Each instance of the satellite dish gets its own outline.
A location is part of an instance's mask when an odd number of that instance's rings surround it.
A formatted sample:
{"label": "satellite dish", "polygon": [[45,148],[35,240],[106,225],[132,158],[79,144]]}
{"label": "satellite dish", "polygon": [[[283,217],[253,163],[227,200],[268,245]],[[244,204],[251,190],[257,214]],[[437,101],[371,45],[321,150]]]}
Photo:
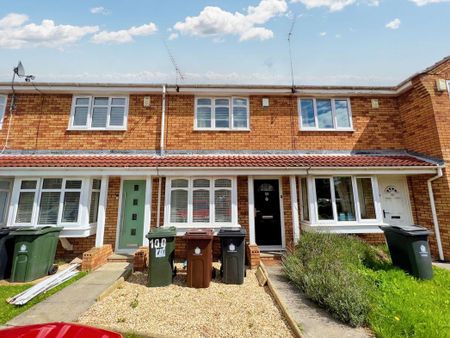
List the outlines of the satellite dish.
{"label": "satellite dish", "polygon": [[23,66],[20,60],[17,66],[14,70],[15,73],[20,77],[24,77],[25,75],[25,71]]}

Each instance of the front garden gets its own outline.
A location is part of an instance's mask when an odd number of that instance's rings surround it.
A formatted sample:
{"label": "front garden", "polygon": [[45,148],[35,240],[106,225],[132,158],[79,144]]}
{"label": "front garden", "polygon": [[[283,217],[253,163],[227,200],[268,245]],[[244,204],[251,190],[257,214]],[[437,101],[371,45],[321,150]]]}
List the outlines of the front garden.
{"label": "front garden", "polygon": [[352,326],[369,326],[377,337],[450,337],[450,271],[434,267],[434,278],[429,281],[417,280],[391,264],[388,254],[381,248],[372,246],[354,237],[329,234],[305,233],[294,251],[286,256],[283,262],[285,272],[289,279],[310,298],[322,307],[326,309],[336,318]]}

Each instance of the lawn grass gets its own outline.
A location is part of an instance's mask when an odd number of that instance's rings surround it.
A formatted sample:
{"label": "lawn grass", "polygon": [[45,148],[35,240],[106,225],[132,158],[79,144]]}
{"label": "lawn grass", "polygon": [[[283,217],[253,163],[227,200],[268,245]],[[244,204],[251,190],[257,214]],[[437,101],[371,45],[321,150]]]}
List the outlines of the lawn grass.
{"label": "lawn grass", "polygon": [[85,272],[79,272],[76,276],[56,287],[45,293],[41,294],[34,298],[26,304],[22,306],[18,306],[12,305],[6,302],[7,299],[18,294],[19,293],[24,291],[32,286],[32,284],[12,285],[4,285],[0,286],[0,324],[4,324],[16,316],[25,311],[34,305],[38,303],[59,291],[69,285],[83,277],[88,273]]}
{"label": "lawn grass", "polygon": [[434,276],[432,280],[419,280],[392,265],[385,246],[372,246],[356,238],[347,236],[328,234],[309,233],[304,235],[295,249],[284,258],[283,263],[286,274],[305,294],[336,318],[354,326],[369,326],[377,337],[450,338],[450,270],[433,267]]}
{"label": "lawn grass", "polygon": [[450,337],[450,271],[435,267],[433,268],[434,276],[431,281],[421,281],[410,276],[401,270],[391,266],[384,269],[376,270],[369,269],[365,271],[374,284],[373,305],[368,319],[369,325],[377,337],[417,337],[438,338]]}

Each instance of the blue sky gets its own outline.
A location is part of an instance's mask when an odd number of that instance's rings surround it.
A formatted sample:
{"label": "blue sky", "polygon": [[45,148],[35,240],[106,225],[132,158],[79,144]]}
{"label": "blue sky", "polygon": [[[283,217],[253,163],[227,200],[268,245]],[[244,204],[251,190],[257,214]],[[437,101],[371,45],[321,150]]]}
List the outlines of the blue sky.
{"label": "blue sky", "polygon": [[184,83],[225,83],[290,84],[290,76],[287,37],[293,18],[297,17],[292,38],[295,80],[297,84],[348,85],[392,85],[450,54],[450,0],[247,0],[243,1],[191,0],[100,0],[96,1],[0,0],[0,81],[10,80],[13,68],[21,59],[27,72],[36,76],[36,81],[119,82],[174,83],[175,74],[164,43],[168,46],[184,76]]}

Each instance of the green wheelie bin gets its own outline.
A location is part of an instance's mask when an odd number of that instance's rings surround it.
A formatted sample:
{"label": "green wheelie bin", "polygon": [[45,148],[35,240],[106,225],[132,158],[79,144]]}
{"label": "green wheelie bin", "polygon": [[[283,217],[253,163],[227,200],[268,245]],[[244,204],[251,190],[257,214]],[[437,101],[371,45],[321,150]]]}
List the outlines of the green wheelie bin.
{"label": "green wheelie bin", "polygon": [[245,239],[246,233],[245,229],[239,227],[227,228],[223,227],[218,233],[218,237],[220,238],[221,246],[221,269],[222,279],[225,284],[243,284],[245,275]]}
{"label": "green wheelie bin", "polygon": [[14,236],[14,249],[11,274],[11,282],[28,282],[56,272],[58,268],[54,266],[54,262],[58,240],[62,227],[44,226],[46,227],[29,227],[17,229],[9,234]]}
{"label": "green wheelie bin", "polygon": [[176,232],[176,228],[174,227],[166,228],[162,227],[160,228],[153,228],[146,236],[149,240],[149,260],[148,283],[148,287],[158,287],[170,285],[172,282],[175,274],[174,265],[175,242]]}
{"label": "green wheelie bin", "polygon": [[408,226],[384,226],[380,227],[383,231],[388,245],[392,261],[394,265],[404,270],[413,276],[420,279],[432,279],[433,276],[432,263],[428,241],[428,236],[432,233],[427,229],[417,225],[412,225]]}

